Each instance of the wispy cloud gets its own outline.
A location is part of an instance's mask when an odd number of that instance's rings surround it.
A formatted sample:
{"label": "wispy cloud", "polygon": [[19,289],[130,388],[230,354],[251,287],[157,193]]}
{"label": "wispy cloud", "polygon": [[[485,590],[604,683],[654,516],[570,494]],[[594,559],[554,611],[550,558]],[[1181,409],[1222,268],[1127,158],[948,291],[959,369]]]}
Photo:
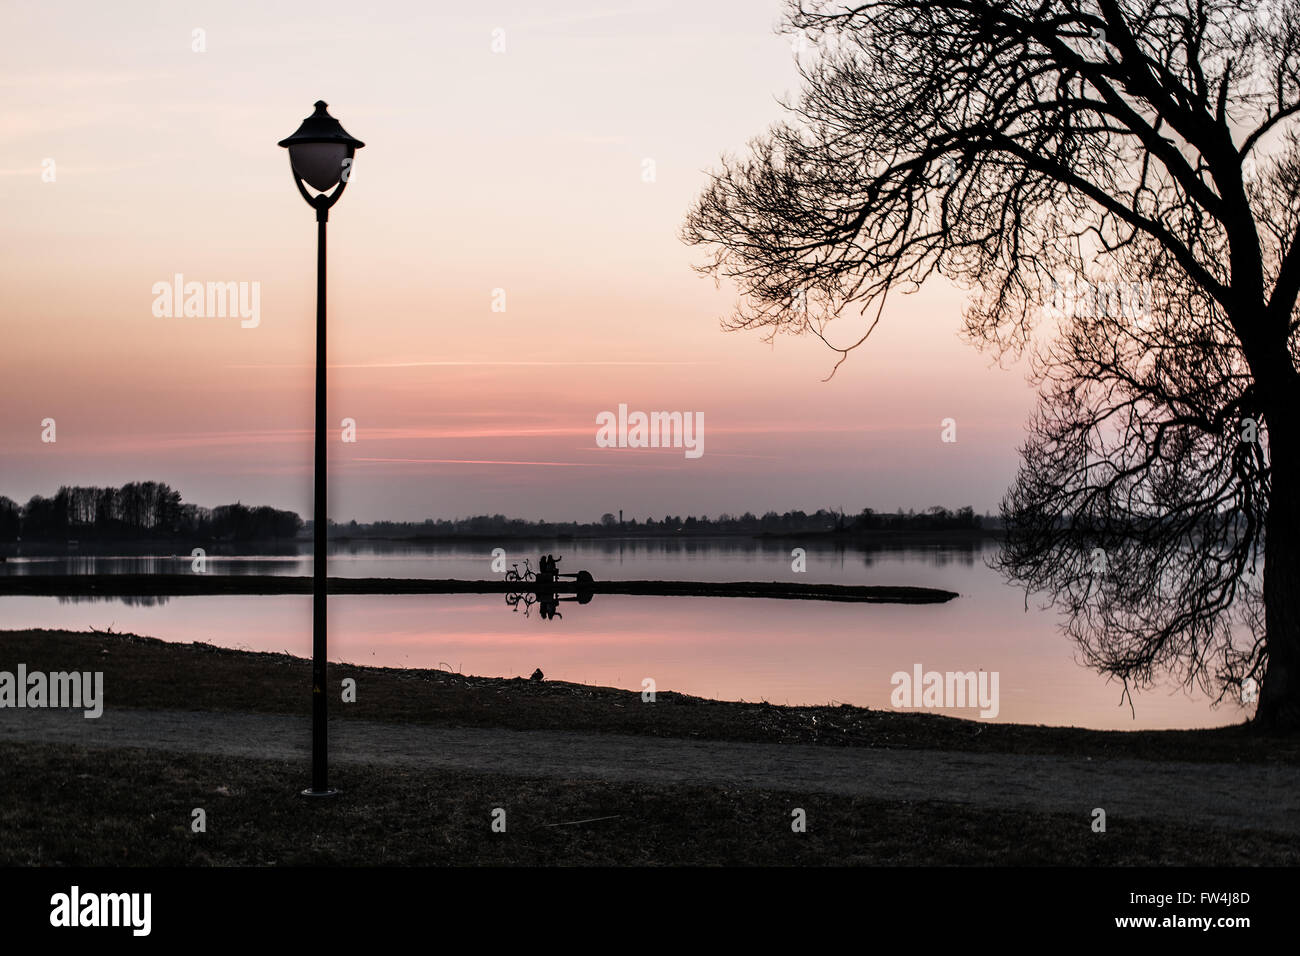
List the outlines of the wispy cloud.
{"label": "wispy cloud", "polygon": [[592,10],[523,21],[516,26],[523,29],[531,29],[557,27],[589,23],[596,21],[615,19],[621,17],[663,12],[664,8],[663,4],[653,4],[609,9]]}
{"label": "wispy cloud", "polygon": [[[591,366],[595,367],[614,366],[696,366],[721,364],[715,361],[704,362],[675,360],[667,361],[646,361],[642,360],[628,361],[552,361],[540,360],[512,361],[487,359],[489,360],[450,360],[403,362],[377,362],[330,364],[328,369],[364,369],[409,368],[451,366],[517,367],[522,366]],[[311,368],[315,366],[305,363],[283,364],[238,364],[224,366],[230,369],[290,369]]]}
{"label": "wispy cloud", "polygon": [[603,463],[556,462],[552,461],[529,461],[478,459],[404,458],[389,458],[360,457],[351,459],[354,461],[380,463],[480,465],[595,468],[617,466],[615,462]]}
{"label": "wispy cloud", "polygon": [[161,71],[129,71],[104,70],[100,71],[51,71],[17,74],[0,74],[0,88],[21,88],[25,90],[38,89],[48,91],[54,89],[74,90],[93,89],[138,82],[155,83],[174,78],[176,73]]}

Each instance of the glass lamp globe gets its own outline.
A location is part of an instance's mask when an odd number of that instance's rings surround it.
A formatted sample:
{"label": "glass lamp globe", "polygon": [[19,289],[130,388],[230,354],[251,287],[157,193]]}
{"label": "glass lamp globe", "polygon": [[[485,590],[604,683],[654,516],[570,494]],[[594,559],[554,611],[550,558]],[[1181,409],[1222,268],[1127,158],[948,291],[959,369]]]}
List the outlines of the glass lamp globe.
{"label": "glass lamp globe", "polygon": [[295,133],[277,144],[288,149],[292,169],[295,175],[320,192],[325,192],[339,183],[343,175],[345,160],[351,158],[365,144],[350,136],[327,110],[325,101],[316,101],[314,113],[303,121]]}

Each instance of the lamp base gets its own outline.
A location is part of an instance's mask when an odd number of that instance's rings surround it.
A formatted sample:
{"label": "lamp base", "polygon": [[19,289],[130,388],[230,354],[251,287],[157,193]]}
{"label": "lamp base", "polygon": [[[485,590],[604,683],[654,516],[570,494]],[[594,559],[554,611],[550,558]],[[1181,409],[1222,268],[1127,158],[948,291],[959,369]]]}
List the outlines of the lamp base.
{"label": "lamp base", "polygon": [[302,790],[301,796],[310,798],[333,797],[338,795],[340,791],[334,788],[329,788],[322,790],[309,789]]}

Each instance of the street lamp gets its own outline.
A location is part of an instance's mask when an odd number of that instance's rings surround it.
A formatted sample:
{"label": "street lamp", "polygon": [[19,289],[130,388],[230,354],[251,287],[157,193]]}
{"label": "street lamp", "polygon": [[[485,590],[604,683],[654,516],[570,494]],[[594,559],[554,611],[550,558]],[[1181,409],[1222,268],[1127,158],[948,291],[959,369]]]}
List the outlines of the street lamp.
{"label": "street lamp", "polygon": [[[345,132],[337,120],[328,114],[326,102],[316,101],[315,110],[292,135],[277,144],[288,149],[292,172],[300,194],[315,209],[318,225],[315,414],[313,568],[312,761],[312,786],[302,795],[316,797],[332,796],[338,792],[328,786],[326,666],[327,654],[326,614],[327,519],[326,498],[326,226],[330,207],[339,199],[348,181],[355,151],[365,145]],[[304,181],[319,193],[313,196],[304,185]]]}

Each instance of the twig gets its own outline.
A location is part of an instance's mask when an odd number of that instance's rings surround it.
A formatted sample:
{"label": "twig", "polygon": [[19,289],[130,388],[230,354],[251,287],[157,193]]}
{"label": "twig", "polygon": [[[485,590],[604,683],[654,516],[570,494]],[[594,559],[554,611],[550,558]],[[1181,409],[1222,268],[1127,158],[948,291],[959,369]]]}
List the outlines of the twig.
{"label": "twig", "polygon": [[1130,705],[1131,715],[1135,720],[1135,710],[1131,693],[1127,683],[1127,677],[1123,677],[1124,687],[1119,704],[1122,705],[1126,696]]}
{"label": "twig", "polygon": [[613,815],[574,821],[546,824],[542,825],[545,827],[551,827],[575,825],[618,818],[622,815]]}

